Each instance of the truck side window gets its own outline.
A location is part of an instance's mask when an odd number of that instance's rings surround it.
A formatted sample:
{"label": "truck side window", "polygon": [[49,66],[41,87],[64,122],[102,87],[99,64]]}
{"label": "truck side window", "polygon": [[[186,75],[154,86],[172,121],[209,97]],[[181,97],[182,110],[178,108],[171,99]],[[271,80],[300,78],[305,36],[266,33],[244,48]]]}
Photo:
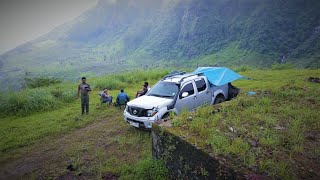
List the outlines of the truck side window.
{"label": "truck side window", "polygon": [[204,91],[206,88],[206,83],[204,79],[202,78],[199,80],[197,80],[195,81],[198,92]]}
{"label": "truck side window", "polygon": [[183,92],[188,92],[189,95],[188,96],[192,95],[193,93],[194,95],[194,89],[192,83],[188,83],[190,84],[185,85],[182,89],[179,95],[179,98],[182,99],[181,95],[182,95]]}

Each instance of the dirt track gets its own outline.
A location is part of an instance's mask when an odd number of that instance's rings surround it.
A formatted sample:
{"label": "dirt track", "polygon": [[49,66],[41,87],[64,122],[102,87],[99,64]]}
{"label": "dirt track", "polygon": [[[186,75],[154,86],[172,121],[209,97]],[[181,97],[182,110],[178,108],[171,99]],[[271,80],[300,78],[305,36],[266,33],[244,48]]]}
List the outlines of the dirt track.
{"label": "dirt track", "polygon": [[[134,153],[141,148],[136,145],[130,147],[126,142],[122,141],[120,137],[124,139],[137,133],[149,134],[146,132],[139,132],[118,119],[108,119],[106,120],[98,120],[84,128],[78,129],[68,134],[45,140],[43,142],[23,148],[23,151],[20,157],[11,159],[6,162],[0,162],[1,166],[0,171],[0,179],[35,178],[50,178],[73,179],[95,179],[98,177],[105,177],[105,179],[112,179],[116,178],[116,175],[110,174],[98,174],[93,168],[98,162],[107,161],[108,157],[116,159],[116,162],[122,162],[125,164],[126,161],[133,162],[141,158],[141,153]],[[130,149],[128,151],[120,151],[124,148]],[[112,159],[110,161],[113,165]]]}

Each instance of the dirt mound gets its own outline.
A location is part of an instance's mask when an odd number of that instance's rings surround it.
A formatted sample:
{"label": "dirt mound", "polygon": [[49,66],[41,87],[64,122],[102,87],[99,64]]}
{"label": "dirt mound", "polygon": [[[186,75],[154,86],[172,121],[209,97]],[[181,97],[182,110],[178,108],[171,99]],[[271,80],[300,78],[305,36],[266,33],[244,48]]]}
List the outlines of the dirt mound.
{"label": "dirt mound", "polygon": [[104,180],[117,180],[118,178],[118,176],[114,174],[106,174],[101,178]]}

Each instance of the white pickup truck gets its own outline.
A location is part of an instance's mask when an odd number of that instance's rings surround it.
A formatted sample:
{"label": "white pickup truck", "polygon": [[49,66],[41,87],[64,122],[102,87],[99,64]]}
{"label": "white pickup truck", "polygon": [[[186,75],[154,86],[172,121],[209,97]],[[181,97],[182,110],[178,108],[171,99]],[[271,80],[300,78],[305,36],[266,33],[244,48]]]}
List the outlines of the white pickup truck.
{"label": "white pickup truck", "polygon": [[131,125],[138,128],[151,128],[154,122],[167,117],[171,111],[178,115],[183,109],[192,110],[200,106],[207,104],[213,104],[220,103],[228,99],[228,92],[229,88],[228,84],[220,86],[212,85],[204,75],[200,74],[193,74],[179,73],[177,74],[169,75],[165,77],[153,86],[146,95],[140,97],[128,102],[124,112],[124,120],[128,122]]}

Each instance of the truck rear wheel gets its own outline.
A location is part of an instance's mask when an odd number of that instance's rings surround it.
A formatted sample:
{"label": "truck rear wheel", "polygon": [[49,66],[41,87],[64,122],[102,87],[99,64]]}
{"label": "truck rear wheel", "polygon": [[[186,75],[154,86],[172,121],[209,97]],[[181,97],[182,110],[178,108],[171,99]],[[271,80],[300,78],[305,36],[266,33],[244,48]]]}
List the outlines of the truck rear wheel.
{"label": "truck rear wheel", "polygon": [[214,104],[218,104],[224,102],[225,101],[225,97],[221,94],[220,94],[215,98],[214,103]]}

